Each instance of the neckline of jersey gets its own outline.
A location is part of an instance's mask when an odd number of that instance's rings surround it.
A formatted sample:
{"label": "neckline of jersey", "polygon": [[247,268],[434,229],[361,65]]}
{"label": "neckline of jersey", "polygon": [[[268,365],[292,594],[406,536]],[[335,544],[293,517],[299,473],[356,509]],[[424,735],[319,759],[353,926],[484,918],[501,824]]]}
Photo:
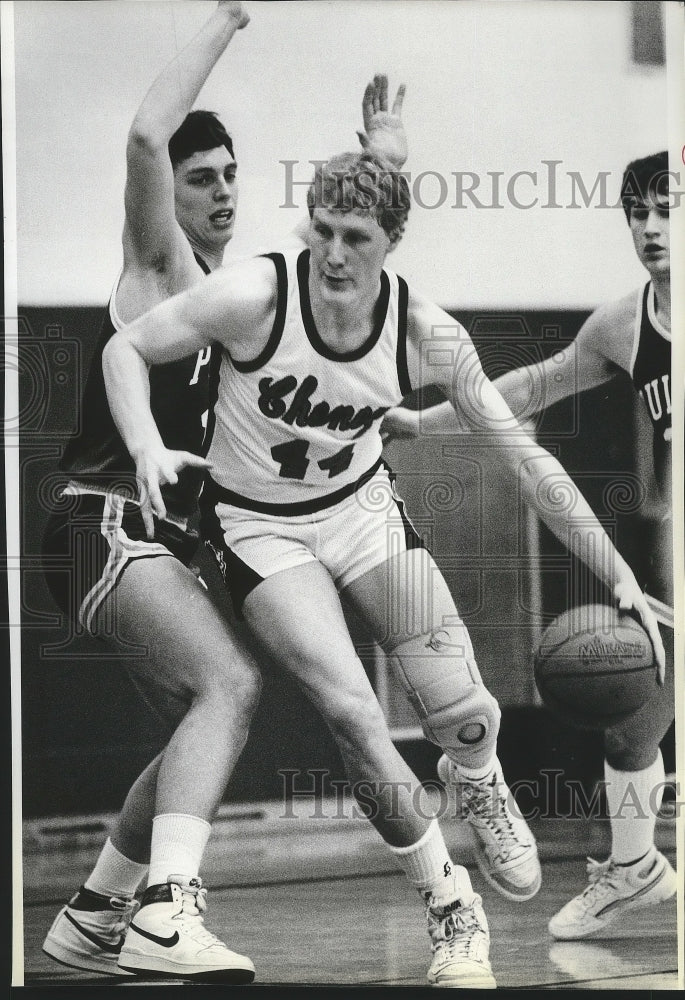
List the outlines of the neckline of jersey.
{"label": "neckline of jersey", "polygon": [[336,352],[325,343],[318,332],[312,313],[308,287],[310,252],[307,248],[298,256],[297,271],[301,315],[307,337],[311,345],[317,353],[329,360],[343,362],[347,362],[359,360],[371,351],[379,340],[386,321],[389,301],[390,289],[389,279],[385,270],[381,270],[381,287],[379,297],[376,304],[374,326],[370,335],[359,347],[347,352]]}

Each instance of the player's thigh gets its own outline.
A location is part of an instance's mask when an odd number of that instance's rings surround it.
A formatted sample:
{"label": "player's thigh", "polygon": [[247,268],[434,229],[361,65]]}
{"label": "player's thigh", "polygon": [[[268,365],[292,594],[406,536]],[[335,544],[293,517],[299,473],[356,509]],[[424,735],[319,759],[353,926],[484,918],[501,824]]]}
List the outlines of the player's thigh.
{"label": "player's thigh", "polygon": [[329,574],[319,562],[309,562],[303,565],[281,571],[267,578],[248,594],[243,605],[243,616],[260,643],[274,662],[294,676],[314,703],[328,715],[336,708],[342,710],[353,701],[360,706],[376,701],[372,686],[357,655],[346,624],[337,592]]}
{"label": "player's thigh", "polygon": [[111,615],[116,623],[116,637],[128,651],[126,664],[138,677],[147,692],[160,687],[170,690],[177,699],[191,697],[208,684],[231,684],[236,686],[258,684],[258,670],[254,657],[232,632],[228,623],[215,606],[194,573],[173,556],[134,560],[126,567],[116,587],[108,597],[104,612]]}
{"label": "player's thigh", "polygon": [[423,548],[415,548],[398,554],[373,568],[349,584],[342,593],[342,599],[352,606],[365,623],[373,636],[386,652],[390,652],[401,643],[418,635],[424,635],[444,626],[465,631],[451,593],[443,576],[429,552]]}

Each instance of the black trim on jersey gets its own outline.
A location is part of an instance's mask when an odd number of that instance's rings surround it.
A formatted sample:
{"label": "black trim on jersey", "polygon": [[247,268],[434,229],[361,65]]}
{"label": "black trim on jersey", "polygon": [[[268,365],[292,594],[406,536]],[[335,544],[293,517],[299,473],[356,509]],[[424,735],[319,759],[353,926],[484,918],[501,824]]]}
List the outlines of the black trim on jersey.
{"label": "black trim on jersey", "polygon": [[344,500],[351,496],[368,482],[381,466],[383,459],[379,458],[372,467],[360,476],[357,480],[338,490],[310,500],[287,503],[273,503],[255,500],[244,496],[218,484],[209,476],[207,476],[202,496],[205,503],[212,504],[220,502],[259,513],[289,517],[319,512]]}
{"label": "black trim on jersey", "polygon": [[400,390],[404,397],[413,391],[408,369],[406,340],[407,332],[408,288],[404,279],[398,276],[398,313],[397,336],[397,368]]}
{"label": "black trim on jersey", "polygon": [[211,269],[208,263],[195,251],[193,251],[194,255],[196,261],[203,271],[205,275],[211,275]]}
{"label": "black trim on jersey", "polygon": [[268,340],[262,351],[255,359],[248,361],[237,361],[231,357],[231,361],[236,371],[243,373],[253,372],[267,363],[276,351],[282,336],[286,319],[288,282],[287,269],[284,256],[280,253],[269,253],[260,256],[271,260],[275,266],[277,279],[277,300],[273,326]]}
{"label": "black trim on jersey", "polygon": [[305,250],[298,256],[297,267],[301,315],[308,340],[315,351],[328,360],[339,362],[355,361],[361,359],[374,348],[380,337],[387,315],[390,291],[389,280],[385,271],[381,271],[381,290],[376,304],[374,327],[368,339],[352,351],[339,353],[334,351],[322,340],[314,322],[309,295],[309,272],[310,250]]}
{"label": "black trim on jersey", "polygon": [[216,422],[215,407],[218,397],[220,374],[220,369],[223,349],[221,344],[216,343],[211,346],[211,353],[208,390],[208,400],[207,423],[200,453],[204,458],[207,454],[212,440]]}

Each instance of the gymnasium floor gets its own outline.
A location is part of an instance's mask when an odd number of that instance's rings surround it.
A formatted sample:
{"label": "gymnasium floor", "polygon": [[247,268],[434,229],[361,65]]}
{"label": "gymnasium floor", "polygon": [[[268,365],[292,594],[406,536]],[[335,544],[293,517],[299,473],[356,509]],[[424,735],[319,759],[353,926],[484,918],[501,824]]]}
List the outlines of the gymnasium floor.
{"label": "gymnasium floor", "polygon": [[[224,807],[211,837],[202,874],[210,890],[207,925],[234,949],[251,955],[257,968],[256,984],[424,987],[430,954],[422,905],[389,859],[371,826],[362,820],[313,819],[278,822],[267,806],[248,811]],[[677,990],[676,900],[648,910],[634,911],[609,930],[603,939],[554,943],[545,930],[548,918],[585,884],[584,856],[606,857],[607,824],[554,820],[535,827],[543,863],[543,887],[535,900],[523,904],[511,903],[484,884],[478,871],[469,864],[473,885],[482,894],[491,930],[491,961],[499,988]],[[109,818],[92,817],[81,820],[34,822],[25,826],[24,891],[25,985],[113,985],[113,979],[61,967],[42,953],[41,942],[58,908],[90,870]],[[673,825],[657,826],[657,844],[675,864]],[[444,829],[454,859],[467,857],[463,830]],[[120,986],[131,985],[133,980],[116,980]]]}

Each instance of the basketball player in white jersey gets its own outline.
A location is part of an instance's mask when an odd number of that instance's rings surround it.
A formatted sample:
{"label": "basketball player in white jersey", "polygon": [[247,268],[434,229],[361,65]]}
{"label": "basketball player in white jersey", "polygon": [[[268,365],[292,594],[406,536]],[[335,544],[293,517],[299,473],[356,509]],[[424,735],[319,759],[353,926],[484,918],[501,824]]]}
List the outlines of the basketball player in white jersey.
{"label": "basketball player in white jersey", "polygon": [[[621,199],[638,258],[651,279],[637,290],[594,311],[581,328],[571,348],[541,364],[511,371],[494,382],[515,413],[525,418],[569,396],[621,378],[629,378],[645,404],[652,424],[654,472],[665,508],[660,533],[645,582],[650,602],[660,621],[667,652],[666,682],[641,711],[605,732],[605,780],[612,839],[610,859],[602,863],[588,861],[589,884],[585,890],[561,909],[549,922],[550,933],[557,939],[574,939],[600,933],[629,909],[658,903],[671,897],[677,890],[676,872],[654,843],[655,822],[664,786],[664,769],[660,745],[674,718],[673,607],[671,481],[672,398],[671,393],[671,325],[668,154],[662,152],[636,160],[627,166],[622,179]],[[389,439],[458,431],[449,405],[443,404],[421,413],[400,409],[388,413],[383,428]]]}
{"label": "basketball player in white jersey", "polygon": [[[198,873],[213,816],[244,744],[260,690],[260,675],[252,658],[219,615],[189,565],[199,540],[189,523],[196,512],[200,478],[190,459],[186,474],[165,490],[166,517],[155,521],[153,536],[148,540],[135,497],[135,469],[111,418],[102,381],[101,353],[115,329],[220,267],[234,228],[237,196],[236,165],[231,138],[213,113],[190,110],[207,77],[237,30],[250,21],[241,3],[221,2],[196,38],[158,76],[136,114],[128,136],[122,271],[112,295],[81,404],[83,433],[67,444],[61,464],[67,483],[64,502],[50,519],[45,538],[46,578],[63,612],[97,637],[106,639],[107,623],[115,622],[115,638],[149,650],[127,662],[137,684],[174,731],[166,748],[134,783],[91,875],[56,918],[44,942],[44,951],[67,966],[115,975],[128,974],[119,964],[137,887],[146,875],[147,937],[129,929],[129,971],[246,982],[255,976],[251,960],[230,950],[203,926],[205,895]],[[166,441],[185,451],[201,453],[213,355],[208,346],[191,359],[153,370],[151,400]],[[379,76],[365,93],[363,144],[379,144],[403,157],[404,136],[399,117],[401,91],[392,112],[387,112],[387,80]],[[87,546],[88,558],[75,567],[72,552]]]}
{"label": "basketball player in white jersey", "polygon": [[442,575],[407,520],[381,457],[380,421],[387,409],[420,385],[437,384],[447,393],[466,431],[486,433],[521,479],[524,491],[559,538],[573,537],[577,553],[614,590],[622,607],[636,609],[664,659],[656,623],[632,574],[580,495],[570,516],[543,507],[538,491],[543,476],[574,489],[556,460],[524,435],[501,437],[500,427],[517,427],[503,399],[484,376],[467,331],[383,266],[387,254],[400,240],[410,206],[407,181],[378,156],[365,153],[340,155],[318,170],[309,193],[310,251],[270,255],[230,268],[160,306],[111,338],[102,359],[112,414],[135,462],[149,516],[164,516],[163,483],[174,482],[188,457],[165,447],[148,403],[148,365],[173,361],[216,341],[223,347],[214,431],[207,457],[210,474],[203,493],[203,533],[216,558],[236,608],[269,653],[297,676],[334,731],[353,789],[362,787],[369,817],[426,901],[433,956],[427,979],[438,986],[493,987],[487,921],[465,868],[452,864],[437,824],[416,808],[419,783],[393,745],[379,705],[345,627],[340,598],[356,609],[387,654],[392,655],[428,738],[446,751],[463,813],[480,835],[482,860],[494,885],[513,899],[531,898],[540,886],[540,871],[533,839],[524,821],[513,813],[496,753],[500,708],[482,683],[467,634]]}

